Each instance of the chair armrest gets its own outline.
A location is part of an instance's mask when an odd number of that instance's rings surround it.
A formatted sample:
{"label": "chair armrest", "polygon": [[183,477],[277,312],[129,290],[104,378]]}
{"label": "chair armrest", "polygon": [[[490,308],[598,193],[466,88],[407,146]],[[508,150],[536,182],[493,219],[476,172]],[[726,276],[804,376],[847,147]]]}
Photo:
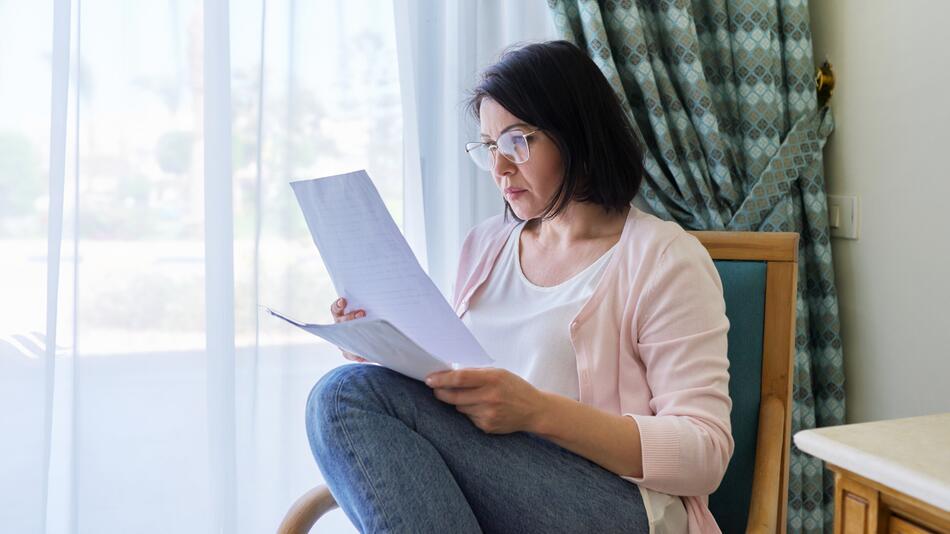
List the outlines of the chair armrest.
{"label": "chair armrest", "polygon": [[307,534],[318,519],[338,506],[327,485],[320,485],[309,491],[295,501],[285,516],[278,529],[276,534]]}
{"label": "chair armrest", "polygon": [[747,529],[747,533],[785,533],[785,524],[777,525],[782,515],[777,513],[775,507],[785,495],[781,490],[783,463],[783,456],[781,447],[774,445],[776,441],[782,442],[783,446],[788,447],[785,431],[785,413],[781,401],[775,397],[767,397],[762,400],[760,406],[757,454],[755,461],[755,470]]}

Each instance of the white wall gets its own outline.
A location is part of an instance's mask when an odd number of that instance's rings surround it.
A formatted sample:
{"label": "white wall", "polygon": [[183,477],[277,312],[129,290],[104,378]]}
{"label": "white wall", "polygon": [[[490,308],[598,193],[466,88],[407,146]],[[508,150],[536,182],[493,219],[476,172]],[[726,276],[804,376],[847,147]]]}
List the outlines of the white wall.
{"label": "white wall", "polygon": [[943,0],[814,0],[810,6],[816,63],[827,57],[834,67],[838,84],[832,102],[837,126],[826,146],[825,168],[829,194],[859,195],[861,221],[859,240],[833,239],[833,250],[840,303],[846,375],[848,423],[950,411],[950,217],[947,206],[950,201],[950,91],[950,2]]}

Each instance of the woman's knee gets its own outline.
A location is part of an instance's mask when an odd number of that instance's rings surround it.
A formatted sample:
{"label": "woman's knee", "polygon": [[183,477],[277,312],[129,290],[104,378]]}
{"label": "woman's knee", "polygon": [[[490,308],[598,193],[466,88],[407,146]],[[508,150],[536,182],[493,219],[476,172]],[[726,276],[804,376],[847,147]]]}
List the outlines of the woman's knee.
{"label": "woman's knee", "polygon": [[385,382],[392,380],[392,374],[398,374],[382,366],[358,363],[341,365],[329,371],[315,384],[309,395],[306,408],[308,430],[316,430],[322,422],[326,421],[340,410],[339,403],[349,400],[365,400],[366,393]]}
{"label": "woman's knee", "polygon": [[306,405],[306,431],[314,454],[319,458],[326,447],[326,442],[330,435],[333,421],[339,411],[338,400],[340,396],[340,391],[347,383],[361,364],[349,364],[332,369],[320,378],[311,390]]}
{"label": "woman's knee", "polygon": [[318,416],[322,414],[327,414],[329,410],[337,400],[340,390],[362,364],[347,364],[335,368],[323,375],[313,387],[309,395],[306,406],[307,424],[308,428],[317,422]]}

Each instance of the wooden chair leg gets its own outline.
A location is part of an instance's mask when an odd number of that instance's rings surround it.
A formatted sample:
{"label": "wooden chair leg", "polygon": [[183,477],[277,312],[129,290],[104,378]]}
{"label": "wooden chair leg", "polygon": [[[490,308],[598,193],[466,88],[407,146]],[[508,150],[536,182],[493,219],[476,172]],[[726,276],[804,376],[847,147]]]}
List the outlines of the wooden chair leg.
{"label": "wooden chair leg", "polygon": [[319,518],[336,508],[337,504],[326,485],[321,485],[309,491],[302,496],[291,506],[277,530],[277,534],[307,534]]}

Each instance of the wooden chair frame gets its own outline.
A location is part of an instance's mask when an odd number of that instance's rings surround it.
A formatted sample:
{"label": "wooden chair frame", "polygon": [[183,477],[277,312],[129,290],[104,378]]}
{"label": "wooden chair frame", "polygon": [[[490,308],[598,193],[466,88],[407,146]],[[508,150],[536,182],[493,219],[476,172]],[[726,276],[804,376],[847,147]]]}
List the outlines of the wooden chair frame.
{"label": "wooden chair frame", "polygon": [[795,341],[798,265],[797,261],[799,237],[798,233],[744,232],[690,232],[706,247],[713,260],[767,261],[761,392],[752,492],[747,529],[748,533],[786,533],[787,523],[788,477],[790,457],[793,372]]}
{"label": "wooden chair frame", "polygon": [[[747,529],[749,533],[785,533],[787,522],[788,478],[791,435],[792,392],[798,268],[797,261],[799,234],[793,233],[732,232],[690,231],[705,246],[713,260],[767,261],[761,395],[751,501]],[[278,529],[278,534],[306,534],[321,516],[338,506],[326,485],[321,485],[307,492],[292,505]]]}

